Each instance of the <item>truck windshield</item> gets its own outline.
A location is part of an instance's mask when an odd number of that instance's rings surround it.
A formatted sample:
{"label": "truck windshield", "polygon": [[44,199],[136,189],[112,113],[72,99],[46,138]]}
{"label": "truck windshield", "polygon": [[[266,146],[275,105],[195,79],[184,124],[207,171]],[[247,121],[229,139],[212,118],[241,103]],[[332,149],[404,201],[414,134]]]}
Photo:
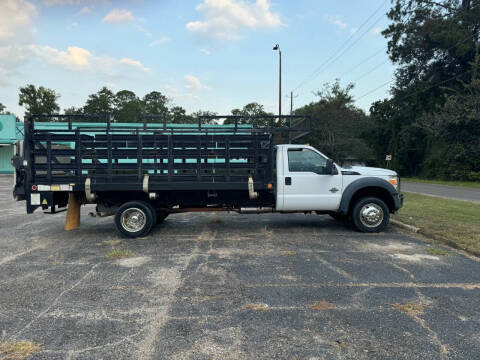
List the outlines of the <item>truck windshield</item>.
{"label": "truck windshield", "polygon": [[320,175],[327,174],[327,159],[312,150],[303,148],[304,149],[288,149],[288,156],[289,172],[313,172]]}

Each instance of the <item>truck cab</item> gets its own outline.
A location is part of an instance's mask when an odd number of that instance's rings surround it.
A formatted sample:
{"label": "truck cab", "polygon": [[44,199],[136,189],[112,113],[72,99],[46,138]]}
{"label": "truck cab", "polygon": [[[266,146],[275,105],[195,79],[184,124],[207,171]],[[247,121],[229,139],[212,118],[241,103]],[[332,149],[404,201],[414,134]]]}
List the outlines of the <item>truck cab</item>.
{"label": "truck cab", "polygon": [[326,213],[337,219],[343,219],[350,218],[359,231],[370,232],[377,232],[383,230],[388,223],[390,213],[397,211],[402,206],[403,198],[400,193],[400,182],[398,174],[394,171],[386,169],[363,167],[342,168],[315,148],[307,145],[277,145],[276,164],[277,168],[276,177],[277,188],[276,193],[276,211],[283,212],[315,211],[319,213]]}

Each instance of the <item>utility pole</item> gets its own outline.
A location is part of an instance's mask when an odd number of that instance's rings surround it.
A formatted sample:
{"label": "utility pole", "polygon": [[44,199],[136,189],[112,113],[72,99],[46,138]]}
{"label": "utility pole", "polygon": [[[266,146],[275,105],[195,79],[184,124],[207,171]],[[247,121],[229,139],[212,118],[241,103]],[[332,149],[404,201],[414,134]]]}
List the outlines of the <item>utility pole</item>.
{"label": "utility pole", "polygon": [[290,96],[287,95],[288,98],[290,98],[290,115],[293,115],[293,99],[298,97],[300,95],[293,96],[293,91],[291,91],[290,94]]}

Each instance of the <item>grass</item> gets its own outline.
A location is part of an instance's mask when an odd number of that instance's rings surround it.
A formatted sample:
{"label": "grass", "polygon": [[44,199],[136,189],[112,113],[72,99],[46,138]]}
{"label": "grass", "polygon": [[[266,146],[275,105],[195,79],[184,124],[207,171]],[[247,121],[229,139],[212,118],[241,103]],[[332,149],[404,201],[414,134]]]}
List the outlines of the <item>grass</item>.
{"label": "grass", "polygon": [[392,304],[391,307],[401,312],[411,316],[418,316],[422,314],[424,309],[422,304],[418,303],[408,302],[409,303],[401,304]]}
{"label": "grass", "polygon": [[134,254],[132,251],[125,249],[117,248],[112,250],[106,254],[106,257],[110,259],[115,259],[130,258],[134,256]]}
{"label": "grass", "polygon": [[245,305],[245,309],[256,311],[267,311],[269,308],[270,307],[266,304],[252,304],[250,303]]}
{"label": "grass", "polygon": [[22,360],[27,358],[35,354],[40,350],[40,346],[38,344],[28,341],[24,341],[12,342],[4,341],[0,346],[0,355],[5,355],[0,359],[5,360]]}
{"label": "grass", "polygon": [[420,228],[420,232],[428,237],[441,241],[456,248],[462,249],[480,256],[480,204],[434,197],[410,193],[404,193],[405,199],[404,206],[393,218],[407,224]]}
{"label": "grass", "polygon": [[326,301],[318,301],[310,305],[310,308],[314,310],[327,310],[334,309],[335,307],[335,305]]}
{"label": "grass", "polygon": [[439,248],[430,248],[426,251],[428,255],[445,256],[450,256],[451,254],[451,253],[443,249]]}
{"label": "grass", "polygon": [[402,176],[401,180],[403,181],[414,182],[423,183],[436,184],[463,187],[480,188],[480,182],[468,181],[451,181],[437,180],[433,180],[417,178],[403,178]]}

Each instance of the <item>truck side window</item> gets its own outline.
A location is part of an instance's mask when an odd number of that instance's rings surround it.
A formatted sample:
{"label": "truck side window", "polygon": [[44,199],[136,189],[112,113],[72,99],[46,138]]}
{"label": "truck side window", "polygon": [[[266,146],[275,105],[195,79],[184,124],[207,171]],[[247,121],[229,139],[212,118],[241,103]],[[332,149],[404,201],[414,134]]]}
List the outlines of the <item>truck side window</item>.
{"label": "truck side window", "polygon": [[327,159],[315,152],[309,149],[288,149],[288,156],[289,172],[313,172],[321,175],[326,173]]}

